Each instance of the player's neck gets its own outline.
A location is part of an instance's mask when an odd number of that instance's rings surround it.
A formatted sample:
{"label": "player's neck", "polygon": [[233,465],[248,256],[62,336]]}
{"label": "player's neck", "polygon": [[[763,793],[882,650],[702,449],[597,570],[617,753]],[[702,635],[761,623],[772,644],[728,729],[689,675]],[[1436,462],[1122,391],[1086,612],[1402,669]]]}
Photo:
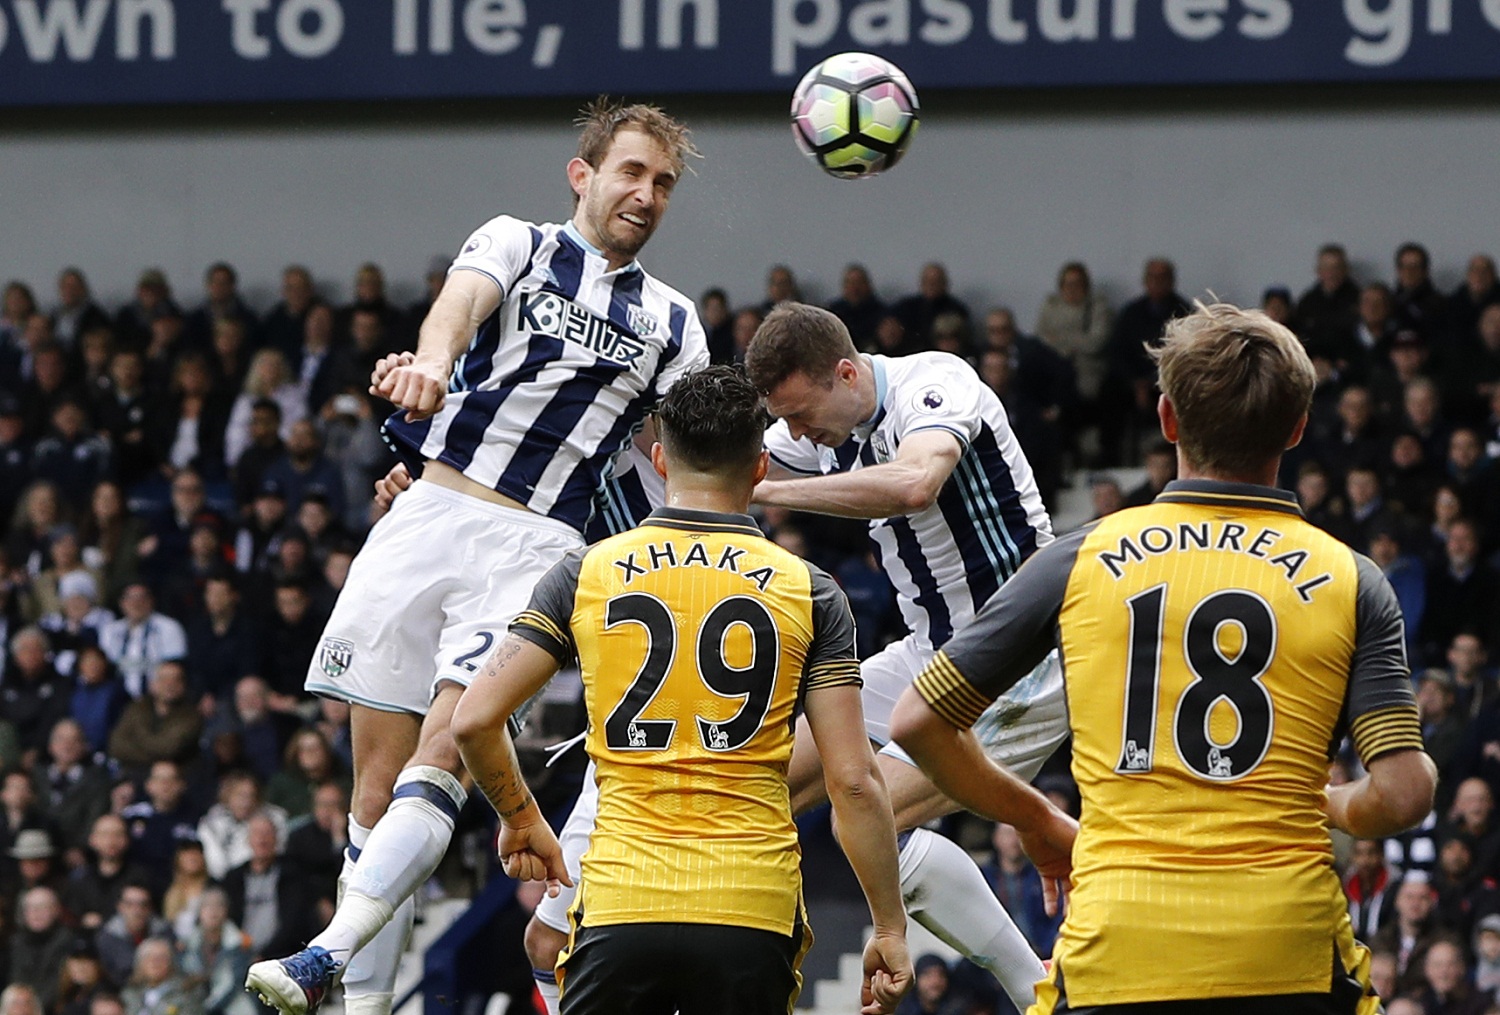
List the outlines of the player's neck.
{"label": "player's neck", "polygon": [[1279,457],[1265,464],[1262,468],[1236,472],[1213,469],[1199,469],[1194,467],[1181,452],[1179,446],[1178,461],[1178,478],[1184,480],[1204,480],[1229,483],[1246,484],[1272,487],[1276,487],[1280,463]]}
{"label": "player's neck", "polygon": [[722,485],[699,484],[688,482],[674,482],[669,479],[664,500],[665,505],[669,507],[728,514],[746,514],[749,510],[752,491],[748,488],[725,489]]}

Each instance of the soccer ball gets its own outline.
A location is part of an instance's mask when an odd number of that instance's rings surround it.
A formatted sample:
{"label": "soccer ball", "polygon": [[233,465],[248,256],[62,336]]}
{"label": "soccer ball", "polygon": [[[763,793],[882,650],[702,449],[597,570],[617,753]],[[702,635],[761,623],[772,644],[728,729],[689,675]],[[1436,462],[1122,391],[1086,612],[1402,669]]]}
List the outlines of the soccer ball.
{"label": "soccer ball", "polygon": [[879,56],[851,51],[829,57],[810,69],[794,91],[791,107],[792,129],[799,147],[824,171],[838,178],[861,178],[875,175],[894,166],[907,149],[918,123],[919,102],[910,81],[896,66]]}

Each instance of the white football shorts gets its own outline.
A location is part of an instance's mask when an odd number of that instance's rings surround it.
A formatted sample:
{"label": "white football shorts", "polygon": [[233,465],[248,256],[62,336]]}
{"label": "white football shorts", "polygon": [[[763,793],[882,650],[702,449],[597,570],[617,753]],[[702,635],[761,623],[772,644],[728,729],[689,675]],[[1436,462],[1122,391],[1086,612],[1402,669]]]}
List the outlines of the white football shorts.
{"label": "white football shorts", "polygon": [[305,685],[309,692],[385,711],[425,715],[439,681],[448,680],[467,686],[515,617],[527,607],[536,582],[569,551],[583,545],[581,534],[567,524],[520,509],[495,504],[420,480],[396,498],[390,513],[378,522],[353,563],[310,666]]}
{"label": "white football shorts", "polygon": [[569,912],[574,901],[581,876],[581,858],[588,846],[598,811],[598,789],[594,764],[591,760],[587,766],[578,798],[558,837],[567,871],[574,884],[572,888],[563,887],[556,898],[544,895],[534,912],[535,919],[548,927],[565,934],[570,932]]}

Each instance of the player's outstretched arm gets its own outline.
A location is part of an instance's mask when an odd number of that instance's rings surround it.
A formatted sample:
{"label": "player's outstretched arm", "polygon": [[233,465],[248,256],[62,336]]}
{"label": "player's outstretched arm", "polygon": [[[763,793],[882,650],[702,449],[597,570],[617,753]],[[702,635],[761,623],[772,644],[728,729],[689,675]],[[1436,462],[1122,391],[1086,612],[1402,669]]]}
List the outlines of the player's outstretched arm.
{"label": "player's outstretched arm", "polygon": [[1359,838],[1381,838],[1398,834],[1419,824],[1432,809],[1437,777],[1436,765],[1424,750],[1401,750],[1379,756],[1368,764],[1366,774],[1356,781],[1328,788],[1325,810],[1333,826]]}
{"label": "player's outstretched arm", "polygon": [[1071,872],[1071,852],[1078,828],[1077,822],[1050,802],[1043,794],[989,759],[969,729],[956,727],[930,706],[914,688],[906,689],[892,713],[891,728],[893,739],[906,750],[941,791],[965,808],[984,817],[1015,826],[1025,851],[1042,877],[1047,913],[1054,914],[1061,897],[1066,893]]}
{"label": "player's outstretched arm", "polygon": [[861,1002],[866,1015],[892,1012],[912,983],[912,969],[905,941],[906,918],[901,896],[894,820],[886,788],[865,732],[858,686],[843,685],[809,690],[805,708],[809,726],[823,764],[826,783],[841,844],[866,896],[874,925],[874,935],[864,954],[864,977]]}
{"label": "player's outstretched arm", "polygon": [[930,429],[911,434],[903,440],[897,455],[893,461],[850,472],[792,479],[764,481],[755,488],[754,499],[757,503],[852,518],[881,518],[916,513],[932,506],[962,456],[963,449],[957,437],[947,430]]}
{"label": "player's outstretched arm", "polygon": [[502,294],[498,284],[488,276],[476,271],[458,270],[451,273],[420,328],[417,351],[410,361],[393,365],[383,360],[372,377],[372,392],[406,411],[407,420],[412,421],[430,416],[442,408],[454,362],[468,347],[477,329],[498,308]]}
{"label": "player's outstretched arm", "polygon": [[563,886],[571,886],[558,841],[540,811],[522,774],[507,724],[512,714],[547,682],[559,667],[555,656],[539,646],[512,633],[493,652],[456,707],[450,728],[466,767],[502,820],[498,851],[507,875],[518,879],[546,881],[549,895],[556,896]]}

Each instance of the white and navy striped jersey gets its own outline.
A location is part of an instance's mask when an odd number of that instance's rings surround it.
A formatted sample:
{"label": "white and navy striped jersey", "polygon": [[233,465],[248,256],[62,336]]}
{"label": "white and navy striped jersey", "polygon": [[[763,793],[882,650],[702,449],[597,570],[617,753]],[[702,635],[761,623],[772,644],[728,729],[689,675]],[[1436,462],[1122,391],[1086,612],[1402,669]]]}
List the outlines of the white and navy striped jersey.
{"label": "white and navy striped jersey", "polygon": [[877,386],[876,414],[838,448],[820,447],[805,439],[793,439],[785,423],[779,421],[766,432],[766,445],[774,462],[794,474],[815,475],[852,471],[895,459],[902,439],[923,430],[940,429],[952,433],[962,444],[963,455],[932,507],[913,514],[872,520],[869,528],[883,567],[895,587],[903,617],[913,634],[931,647],[941,647],[1036,549],[1052,541],[1051,524],[1034,481],[1032,470],[1014,435],[1000,400],[965,361],[948,353],[928,352],[897,358],[869,355]]}
{"label": "white and navy striped jersey", "polygon": [[584,532],[586,542],[591,543],[635,528],[665,502],[665,479],[656,472],[649,457],[632,441],[618,457],[607,472],[595,504],[595,512]]}
{"label": "white and navy striped jersey", "polygon": [[478,328],[465,355],[456,362],[444,408],[429,419],[408,424],[400,411],[387,420],[386,431],[398,450],[443,462],[539,513],[584,530],[609,465],[641,425],[645,415],[678,377],[709,363],[705,336],[692,301],[645,272],[636,261],[611,272],[603,255],[589,244],[571,223],[536,225],[500,215],[471,234],[449,271],[476,270],[493,279],[503,293],[498,310]]}

